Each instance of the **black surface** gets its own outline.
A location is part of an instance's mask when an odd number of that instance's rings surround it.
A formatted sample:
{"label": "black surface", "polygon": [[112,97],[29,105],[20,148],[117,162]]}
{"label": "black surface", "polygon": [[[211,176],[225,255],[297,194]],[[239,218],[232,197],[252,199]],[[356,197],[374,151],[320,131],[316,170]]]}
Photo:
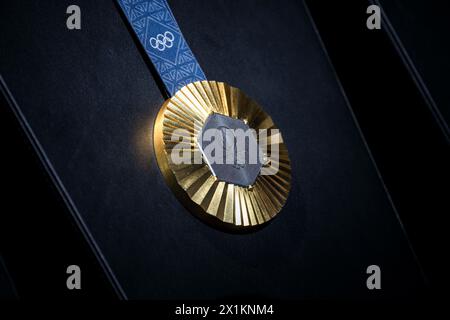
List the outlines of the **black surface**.
{"label": "black surface", "polygon": [[[448,223],[442,213],[450,211],[448,199],[449,158],[449,145],[418,83],[414,81],[407,64],[403,62],[388,34],[387,22],[382,19],[382,30],[368,30],[365,25],[367,1],[349,1],[344,4],[325,1],[307,1],[327,50],[354,112],[407,232],[433,289],[445,288],[448,252],[446,247]],[[411,1],[404,4],[405,8],[418,8],[417,3]],[[430,50],[428,59],[433,60],[433,53],[439,56],[442,52]],[[418,26],[411,26],[411,31],[415,31]],[[393,15],[394,19],[402,19],[396,15]],[[445,83],[445,77],[441,77],[442,83]],[[435,29],[437,35],[441,30]]]}
{"label": "black surface", "polygon": [[[0,278],[0,298],[3,292],[6,297],[24,299],[58,299],[62,298],[77,299],[91,298],[116,299],[117,295],[98,264],[97,260],[70,215],[69,211],[54,187],[37,155],[26,137],[13,112],[9,92],[0,78],[0,143],[5,151],[0,158],[2,189],[0,223]],[[67,290],[66,283],[66,268],[73,263],[81,268],[81,290]]]}
{"label": "black surface", "polygon": [[5,264],[1,254],[0,255],[0,300],[15,300],[18,298],[14,283],[12,279],[9,274],[8,270]]}
{"label": "black surface", "polygon": [[[277,3],[214,1],[190,2],[171,1],[172,7],[187,40],[209,78],[224,81],[239,87],[264,106],[282,130],[293,161],[293,185],[289,200],[282,214],[267,228],[249,235],[230,235],[211,229],[187,213],[166,187],[156,165],[151,142],[151,127],[163,98],[144,60],[112,1],[78,1],[82,11],[82,31],[68,31],[65,27],[65,8],[72,3],[61,1],[28,3],[18,1],[1,5],[1,48],[0,71],[41,144],[49,160],[77,209],[72,211],[86,226],[127,295],[131,298],[208,298],[232,296],[251,296],[285,298],[311,297],[368,298],[414,296],[423,288],[423,281],[405,236],[310,21],[302,4],[293,2],[281,6]],[[381,265],[384,289],[379,292],[367,291],[365,270],[371,264]]]}
{"label": "black surface", "polygon": [[447,85],[450,81],[450,43],[447,36],[450,29],[450,18],[449,20],[450,5],[449,1],[439,0],[428,1],[424,0],[405,1],[397,0],[381,0],[380,2],[387,17],[388,17],[404,47],[426,86],[432,96],[438,112],[437,117],[442,118],[445,123],[445,130],[449,133],[450,119],[450,92]]}

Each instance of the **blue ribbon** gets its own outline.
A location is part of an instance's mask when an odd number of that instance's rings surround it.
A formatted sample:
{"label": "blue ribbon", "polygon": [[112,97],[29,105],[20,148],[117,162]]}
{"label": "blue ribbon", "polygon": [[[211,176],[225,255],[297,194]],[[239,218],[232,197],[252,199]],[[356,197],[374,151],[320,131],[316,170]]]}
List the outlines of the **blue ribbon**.
{"label": "blue ribbon", "polygon": [[206,80],[205,75],[191,50],[186,42],[166,0],[117,0],[124,13],[156,69],[167,90],[171,96],[180,88],[192,82]]}

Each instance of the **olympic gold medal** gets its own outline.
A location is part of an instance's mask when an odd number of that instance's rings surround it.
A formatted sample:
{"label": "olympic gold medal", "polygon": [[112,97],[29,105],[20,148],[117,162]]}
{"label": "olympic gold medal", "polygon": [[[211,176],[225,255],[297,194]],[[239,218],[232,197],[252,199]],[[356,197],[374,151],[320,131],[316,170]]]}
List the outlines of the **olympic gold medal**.
{"label": "olympic gold medal", "polygon": [[222,82],[210,81],[198,81],[189,84],[176,91],[170,99],[166,100],[159,112],[154,125],[154,146],[158,164],[166,181],[181,203],[200,219],[219,228],[230,231],[250,231],[265,224],[278,214],[287,200],[291,182],[291,167],[287,149],[280,133],[270,117],[259,105],[240,90]]}

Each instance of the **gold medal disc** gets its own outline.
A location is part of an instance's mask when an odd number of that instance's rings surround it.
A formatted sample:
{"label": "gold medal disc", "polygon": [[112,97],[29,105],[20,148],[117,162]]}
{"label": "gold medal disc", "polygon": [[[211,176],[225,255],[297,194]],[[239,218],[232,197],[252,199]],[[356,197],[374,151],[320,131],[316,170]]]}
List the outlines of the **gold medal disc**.
{"label": "gold medal disc", "polygon": [[[286,202],[291,184],[291,167],[287,149],[277,128],[269,115],[265,113],[259,105],[240,90],[222,82],[210,81],[199,81],[187,85],[178,90],[171,98],[165,101],[159,112],[154,125],[154,146],[158,165],[166,181],[181,203],[200,219],[214,226],[227,231],[250,231],[268,222],[278,214]],[[237,126],[246,126],[258,133],[266,129],[267,135],[254,135],[264,160],[260,170],[252,167],[242,174],[246,168],[236,166],[219,168],[209,162],[199,142],[199,136],[206,126],[210,126],[219,121],[227,124],[235,122]],[[234,171],[242,175],[236,177]],[[179,160],[181,154],[184,161]]]}

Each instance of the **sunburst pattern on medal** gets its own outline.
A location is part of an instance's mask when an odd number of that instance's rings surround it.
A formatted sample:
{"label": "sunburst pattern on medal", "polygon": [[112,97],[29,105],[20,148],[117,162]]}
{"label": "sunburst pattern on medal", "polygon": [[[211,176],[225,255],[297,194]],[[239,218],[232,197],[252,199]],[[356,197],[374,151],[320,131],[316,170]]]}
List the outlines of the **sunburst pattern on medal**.
{"label": "sunburst pattern on medal", "polygon": [[[183,135],[184,142],[183,151],[188,152],[192,160],[200,154],[196,141],[201,129],[208,116],[212,113],[219,113],[234,118],[245,120],[251,129],[277,129],[272,120],[256,103],[241,91],[222,82],[210,81],[198,81],[187,85],[176,92],[174,96],[166,101],[161,109],[155,122],[154,141],[158,163],[163,174],[170,186],[180,198],[190,209],[194,207],[185,201],[195,202],[194,210],[201,215],[207,215],[217,218],[218,222],[239,227],[247,227],[260,225],[272,219],[283,207],[287,199],[290,188],[291,178],[291,167],[287,149],[280,134],[272,135],[268,131],[265,169],[273,169],[277,172],[272,175],[259,175],[253,185],[249,187],[244,187],[218,180],[204,161],[200,164],[175,164],[170,156],[171,152],[175,145],[179,144]],[[272,157],[272,150],[275,143],[279,149],[279,158]],[[178,129],[184,129],[187,134],[179,133]],[[258,136],[258,143],[267,141],[260,141]]]}

